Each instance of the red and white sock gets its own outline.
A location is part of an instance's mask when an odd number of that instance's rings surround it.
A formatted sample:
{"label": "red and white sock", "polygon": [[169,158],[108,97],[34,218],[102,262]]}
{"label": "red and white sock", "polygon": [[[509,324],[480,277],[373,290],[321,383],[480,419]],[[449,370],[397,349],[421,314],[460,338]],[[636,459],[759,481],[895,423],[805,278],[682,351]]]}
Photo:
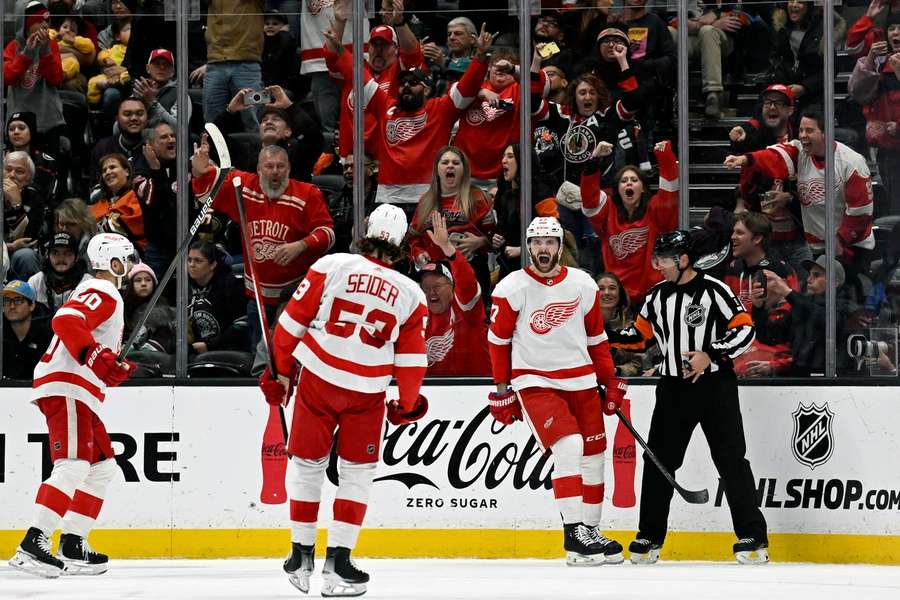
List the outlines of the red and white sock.
{"label": "red and white sock", "polygon": [[339,485],[333,505],[333,520],[328,532],[328,547],[346,547],[351,549],[355,548],[362,523],[364,519],[377,463],[357,463],[339,459]]}
{"label": "red and white sock", "polygon": [[307,545],[315,545],[317,530],[317,520],[325,471],[327,466],[329,456],[316,460],[301,459],[296,457],[291,458],[287,467],[286,487],[289,499],[289,504],[291,527],[291,542]]}
{"label": "red and white sock", "polygon": [[71,505],[73,496],[77,487],[83,484],[90,470],[90,463],[84,460],[70,459],[62,459],[55,462],[50,477],[39,487],[35,502],[35,511],[31,526],[39,528],[49,537],[55,531],[61,519],[65,516]]}
{"label": "red and white sock", "polygon": [[85,538],[93,527],[100,512],[108,485],[113,478],[120,470],[115,459],[106,459],[90,466],[88,474],[83,483],[77,487],[61,526],[63,533],[74,534]]}
{"label": "red and white sock", "polygon": [[597,526],[600,522],[604,492],[604,462],[605,454],[603,452],[594,455],[584,456],[581,461],[582,469],[582,491],[583,502],[582,506],[583,522],[589,526]]}
{"label": "red and white sock", "polygon": [[552,482],[554,493],[564,524],[582,523],[582,498],[583,488],[581,468],[583,445],[582,437],[578,435],[567,435],[556,441],[551,447],[553,453],[554,463]]}

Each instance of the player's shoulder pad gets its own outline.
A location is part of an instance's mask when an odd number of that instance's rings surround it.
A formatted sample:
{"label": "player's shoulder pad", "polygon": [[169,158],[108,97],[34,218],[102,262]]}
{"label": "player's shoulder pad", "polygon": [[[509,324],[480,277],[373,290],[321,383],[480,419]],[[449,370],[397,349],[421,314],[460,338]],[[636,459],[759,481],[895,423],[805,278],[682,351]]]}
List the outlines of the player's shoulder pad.
{"label": "player's shoulder pad", "polygon": [[332,270],[347,262],[349,257],[354,256],[343,253],[335,253],[333,254],[327,254],[319,258],[311,265],[310,269],[327,275]]}

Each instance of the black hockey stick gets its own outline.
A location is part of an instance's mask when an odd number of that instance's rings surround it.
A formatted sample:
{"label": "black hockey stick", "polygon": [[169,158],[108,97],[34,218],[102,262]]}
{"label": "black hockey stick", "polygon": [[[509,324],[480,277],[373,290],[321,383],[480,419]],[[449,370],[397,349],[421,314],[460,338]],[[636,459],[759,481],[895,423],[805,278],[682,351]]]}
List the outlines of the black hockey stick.
{"label": "black hockey stick", "polygon": [[620,420],[634,437],[654,464],[665,478],[686,502],[693,504],[703,504],[708,502],[709,498],[709,493],[707,489],[695,491],[687,490],[677,483],[674,477],[665,467],[636,430],[630,421],[625,417],[621,411],[617,408],[615,413]]}
{"label": "black hockey stick", "polygon": [[188,247],[207,214],[211,209],[213,201],[233,169],[228,149],[223,136],[218,128],[213,123],[206,123],[205,128],[217,151],[220,164],[217,178],[202,205],[199,213],[191,225],[188,233],[182,241],[176,252],[175,256],[162,277],[160,278],[155,290],[149,301],[145,305],[144,310],[121,349],[117,357],[118,362],[123,360],[143,328],[146,321],[162,294],[169,280],[173,274],[182,255]]}

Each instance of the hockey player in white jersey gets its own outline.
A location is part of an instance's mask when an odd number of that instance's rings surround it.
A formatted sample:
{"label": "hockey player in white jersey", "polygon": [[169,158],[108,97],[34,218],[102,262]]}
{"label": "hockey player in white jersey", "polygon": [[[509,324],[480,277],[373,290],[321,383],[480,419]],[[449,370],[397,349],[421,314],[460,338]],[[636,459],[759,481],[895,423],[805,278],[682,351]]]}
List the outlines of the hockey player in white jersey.
{"label": "hockey player in white jersey", "polygon": [[[101,509],[107,485],[118,470],[109,436],[98,414],[105,399],[106,389],[120,384],[132,374],[135,365],[127,361],[119,362],[116,357],[122,342],[124,306],[119,290],[135,259],[134,245],[121,235],[104,233],[95,236],[88,242],[87,255],[96,277],[78,285],[67,302],[58,310],[52,321],[54,336],[46,352],[34,370],[32,400],[46,417],[49,433],[49,448],[53,466],[51,475],[38,489],[34,519],[9,564],[13,567],[43,577],[54,578],[64,574],[101,574],[107,570],[108,556],[93,551],[86,539]],[[63,531],[57,555],[51,554],[50,536],[59,525]]]}
{"label": "hockey player in white jersey", "polygon": [[334,500],[323,574],[322,596],[357,596],[365,593],[369,576],[350,561],[364,517],[380,451],[385,415],[385,391],[392,377],[396,379],[400,398],[387,404],[387,419],[396,426],[420,419],[428,408],[427,400],[419,393],[427,365],[423,325],[427,313],[424,294],[416,283],[390,267],[403,256],[400,245],[407,231],[407,220],[401,208],[383,203],[370,214],[365,237],[358,245],[361,255],[341,254],[327,255],[313,264],[280,317],[274,333],[274,359],[279,378],[273,379],[267,369],[259,380],[266,399],[273,404],[287,401],[298,370],[299,374],[288,447],[290,458],[286,480],[290,503],[292,551],[283,566],[293,584],[306,594],[312,572],[321,490],[336,427],[341,430],[337,445],[340,483]]}
{"label": "hockey player in white jersey", "polygon": [[[552,485],[564,526],[564,546],[569,566],[590,566],[623,562],[622,545],[604,536],[598,528],[604,494],[604,454],[607,444],[602,413],[613,414],[625,396],[625,381],[616,378],[603,323],[598,287],[588,274],[559,265],[563,241],[563,229],[553,217],[539,217],[532,221],[526,232],[526,245],[532,264],[505,277],[494,289],[488,338],[496,391],[489,395],[490,410],[495,419],[507,425],[524,418],[543,449],[552,452],[554,461]],[[605,386],[605,400],[598,399],[598,381]]]}

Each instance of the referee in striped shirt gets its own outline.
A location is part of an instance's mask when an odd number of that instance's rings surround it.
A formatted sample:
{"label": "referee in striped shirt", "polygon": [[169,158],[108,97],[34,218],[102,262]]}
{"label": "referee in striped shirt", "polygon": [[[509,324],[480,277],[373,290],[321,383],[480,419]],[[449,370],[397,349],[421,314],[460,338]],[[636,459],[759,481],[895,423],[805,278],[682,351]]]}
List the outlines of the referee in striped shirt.
{"label": "referee in striped shirt", "polygon": [[[672,474],[680,467],[693,432],[699,422],[708,442],[713,461],[723,482],[735,532],[739,540],[733,547],[737,560],[743,563],[768,561],[767,525],[756,501],[756,483],[745,454],[746,448],[738,397],[737,379],[733,369],[733,359],[749,348],[754,339],[752,319],[726,284],[692,268],[692,244],[689,232],[677,230],[659,235],[654,245],[652,263],[666,280],[651,289],[633,326],[621,331],[607,331],[611,346],[626,349],[643,349],[655,339],[664,357],[658,367],[660,376],[647,444]],[[632,563],[656,563],[667,532],[667,521],[673,489],[656,468],[645,468],[643,472],[638,535],[629,547]]]}

